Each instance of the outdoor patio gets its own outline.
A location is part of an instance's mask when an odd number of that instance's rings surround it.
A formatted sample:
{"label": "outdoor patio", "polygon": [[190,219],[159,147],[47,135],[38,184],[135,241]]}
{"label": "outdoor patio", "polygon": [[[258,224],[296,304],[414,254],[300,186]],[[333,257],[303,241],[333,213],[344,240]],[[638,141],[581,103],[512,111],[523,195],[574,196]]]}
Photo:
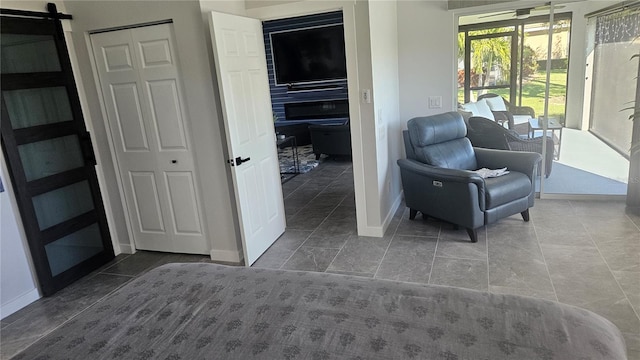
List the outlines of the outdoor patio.
{"label": "outdoor patio", "polygon": [[[564,128],[562,133],[560,159],[555,161],[549,177],[545,179],[544,190],[545,194],[586,194],[609,195],[625,195],[627,190],[627,183],[629,167],[629,161],[602,141],[588,131]],[[540,190],[539,181],[536,185],[536,191]]]}

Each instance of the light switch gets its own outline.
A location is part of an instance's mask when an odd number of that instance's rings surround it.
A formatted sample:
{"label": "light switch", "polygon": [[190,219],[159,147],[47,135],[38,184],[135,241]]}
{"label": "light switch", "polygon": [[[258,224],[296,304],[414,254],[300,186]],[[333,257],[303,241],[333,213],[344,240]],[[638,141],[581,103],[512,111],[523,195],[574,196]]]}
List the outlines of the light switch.
{"label": "light switch", "polygon": [[430,96],[428,100],[429,101],[428,106],[429,104],[429,108],[442,108],[442,97],[440,96]]}

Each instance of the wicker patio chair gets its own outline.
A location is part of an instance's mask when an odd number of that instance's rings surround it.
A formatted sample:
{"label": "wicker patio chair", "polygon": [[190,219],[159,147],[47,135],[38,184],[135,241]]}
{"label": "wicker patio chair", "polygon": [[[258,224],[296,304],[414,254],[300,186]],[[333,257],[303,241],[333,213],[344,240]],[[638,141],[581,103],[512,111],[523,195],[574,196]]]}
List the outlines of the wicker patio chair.
{"label": "wicker patio chair", "polygon": [[[519,134],[526,134],[528,130],[528,124],[515,124],[513,115],[526,115],[532,118],[535,118],[535,111],[532,107],[526,106],[517,106],[513,105],[502,96],[502,99],[508,111],[492,111],[497,122],[508,122],[508,128],[515,131]],[[494,93],[489,93],[478,96],[478,100],[485,98],[491,98],[501,96]]]}
{"label": "wicker patio chair", "polygon": [[495,122],[482,117],[470,117],[468,121],[469,125],[467,131],[467,135],[474,147],[518,151],[527,151],[542,154],[542,147],[543,142],[546,138],[547,144],[545,162],[545,176],[548,177],[551,173],[554,155],[554,143],[551,137],[539,137],[531,139],[522,139],[512,130],[506,129]]}

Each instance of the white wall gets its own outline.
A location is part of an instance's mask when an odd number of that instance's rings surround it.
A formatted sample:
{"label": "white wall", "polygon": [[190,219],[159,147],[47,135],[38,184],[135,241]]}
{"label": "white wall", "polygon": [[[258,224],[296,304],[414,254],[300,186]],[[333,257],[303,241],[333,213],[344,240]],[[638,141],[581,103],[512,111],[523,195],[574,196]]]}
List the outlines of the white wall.
{"label": "white wall", "polygon": [[[456,102],[455,93],[455,52],[457,28],[454,19],[453,12],[447,10],[447,1],[398,1],[398,37],[400,97],[400,119],[406,129],[406,121],[414,117],[435,114],[454,110]],[[442,96],[442,108],[434,109],[428,109],[428,96]]]}
{"label": "white wall", "polygon": [[40,297],[31,263],[30,255],[27,249],[27,244],[6,168],[3,156],[0,160],[0,177],[4,184],[5,192],[0,193],[0,318],[4,318],[36,300]]}
{"label": "white wall", "polygon": [[[211,239],[211,254],[214,259],[235,262],[240,260],[238,229],[232,201],[232,195],[225,155],[226,146],[219,122],[219,101],[214,92],[211,59],[208,52],[206,33],[200,2],[193,1],[117,1],[65,1],[67,12],[73,15],[75,19],[71,22],[73,42],[78,67],[84,86],[86,108],[85,117],[91,122],[96,140],[95,147],[103,159],[102,168],[108,183],[107,193],[119,220],[125,217],[123,203],[116,181],[116,173],[108,141],[106,123],[100,103],[90,57],[89,31],[163,20],[172,19],[175,32],[177,51],[181,65],[183,82],[193,142],[196,154],[196,160],[207,227],[206,231]],[[208,11],[218,7],[223,11],[233,11],[239,7],[234,2],[222,1],[203,5]],[[131,245],[130,240],[121,238],[120,246]]]}
{"label": "white wall", "polygon": [[397,2],[390,0],[369,1],[369,22],[371,46],[371,59],[372,69],[375,130],[375,137],[367,140],[375,142],[377,179],[376,190],[380,198],[380,218],[375,220],[382,224],[383,231],[387,227],[401,199],[401,185],[399,168],[395,162],[402,157],[402,137],[401,133],[403,125],[399,112],[398,27]]}

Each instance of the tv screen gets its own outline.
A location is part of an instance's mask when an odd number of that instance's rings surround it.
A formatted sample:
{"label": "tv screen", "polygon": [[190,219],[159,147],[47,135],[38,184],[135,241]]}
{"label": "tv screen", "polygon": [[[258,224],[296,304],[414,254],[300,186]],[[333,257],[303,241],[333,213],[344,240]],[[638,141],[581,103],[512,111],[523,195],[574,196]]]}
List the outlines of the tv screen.
{"label": "tv screen", "polygon": [[285,84],[346,79],[346,67],[344,37],[343,24],[334,25],[271,33],[271,38],[276,84],[281,85]]}

